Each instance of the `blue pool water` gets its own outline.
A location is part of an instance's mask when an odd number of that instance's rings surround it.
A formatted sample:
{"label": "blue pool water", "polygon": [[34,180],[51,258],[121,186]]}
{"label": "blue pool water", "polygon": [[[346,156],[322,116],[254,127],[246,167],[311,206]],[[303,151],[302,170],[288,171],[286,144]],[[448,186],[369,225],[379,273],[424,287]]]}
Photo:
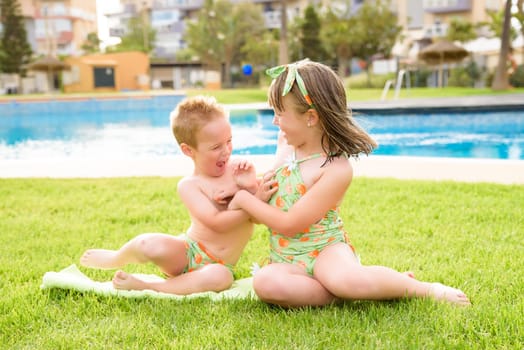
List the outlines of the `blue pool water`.
{"label": "blue pool water", "polygon": [[[19,159],[48,159],[81,158],[106,159],[163,157],[180,153],[169,128],[169,113],[183,97],[179,96],[159,96],[143,99],[134,98],[114,100],[56,101],[33,103],[0,103],[0,160]],[[420,114],[356,114],[357,121],[379,142],[379,147],[373,154],[386,155],[512,159],[524,159],[524,113],[517,111],[498,112],[429,113],[425,111]],[[231,114],[235,154],[273,154],[276,147],[276,136],[278,129],[272,125],[272,111],[234,110]]]}

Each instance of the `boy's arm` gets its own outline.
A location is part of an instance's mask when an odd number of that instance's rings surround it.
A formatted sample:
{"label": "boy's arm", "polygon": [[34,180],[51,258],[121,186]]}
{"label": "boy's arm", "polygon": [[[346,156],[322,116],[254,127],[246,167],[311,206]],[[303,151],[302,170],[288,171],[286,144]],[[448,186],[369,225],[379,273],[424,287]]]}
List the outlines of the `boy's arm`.
{"label": "boy's arm", "polygon": [[244,189],[253,194],[257,193],[261,180],[257,179],[254,165],[246,159],[236,159],[235,160],[231,160],[230,165],[232,172],[234,181],[229,188],[221,188],[212,194],[212,199],[218,203],[227,206],[235,194],[240,189]]}
{"label": "boy's arm", "polygon": [[249,220],[249,216],[244,210],[227,210],[227,207],[219,204],[205,195],[198,184],[194,179],[184,178],[178,184],[177,189],[182,201],[189,211],[191,216],[210,229],[216,232],[228,232],[240,224],[242,224]]}

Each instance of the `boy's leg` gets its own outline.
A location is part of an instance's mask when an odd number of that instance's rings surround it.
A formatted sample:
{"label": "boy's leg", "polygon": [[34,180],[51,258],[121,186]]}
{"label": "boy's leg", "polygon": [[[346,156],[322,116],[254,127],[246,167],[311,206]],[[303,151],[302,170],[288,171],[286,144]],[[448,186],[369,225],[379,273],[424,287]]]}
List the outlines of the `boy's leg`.
{"label": "boy's leg", "polygon": [[306,273],[305,269],[297,265],[282,263],[272,263],[259,270],[255,275],[253,281],[253,285],[255,292],[259,297],[263,301],[285,307],[318,306],[329,304],[337,299],[315,279],[310,276]]}
{"label": "boy's leg", "polygon": [[80,259],[81,265],[89,267],[102,268],[109,269],[122,267],[131,263],[145,263],[150,262],[155,264],[165,273],[171,276],[181,274],[187,264],[187,260],[185,244],[183,239],[171,235],[158,233],[149,233],[139,235],[127,242],[119,250],[95,249],[87,250]]}
{"label": "boy's leg", "polygon": [[362,266],[356,259],[352,251],[344,244],[340,243],[328,247],[318,255],[314,269],[314,276],[332,293],[338,297],[345,299],[380,300],[396,299],[406,297],[431,297],[437,300],[443,300],[462,305],[470,305],[469,300],[462,291],[436,283],[421,282],[407,274],[401,273],[390,268],[381,266]]}
{"label": "boy's leg", "polygon": [[234,280],[232,273],[227,267],[221,264],[210,264],[194,271],[186,273],[158,282],[150,282],[144,281],[137,277],[122,271],[117,271],[113,278],[113,285],[116,289],[133,290],[142,290],[146,289],[153,290],[160,292],[182,295],[186,295],[199,292],[212,291],[218,292],[229,288],[232,284]]}

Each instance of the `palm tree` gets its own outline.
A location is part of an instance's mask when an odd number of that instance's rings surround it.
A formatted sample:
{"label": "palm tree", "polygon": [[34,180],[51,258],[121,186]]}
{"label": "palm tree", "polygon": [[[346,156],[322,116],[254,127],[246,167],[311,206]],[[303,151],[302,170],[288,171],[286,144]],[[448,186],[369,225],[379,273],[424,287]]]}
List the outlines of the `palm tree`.
{"label": "palm tree", "polygon": [[512,0],[506,0],[504,16],[503,30],[501,36],[501,49],[499,54],[499,58],[498,65],[496,69],[494,78],[492,84],[492,89],[497,90],[504,90],[508,89],[509,85],[509,81],[507,67],[507,60],[509,52],[510,46],[510,30],[511,14],[511,10]]}
{"label": "palm tree", "polygon": [[288,44],[287,39],[287,13],[286,0],[281,0],[281,26],[280,35],[279,58],[279,65],[289,64]]}

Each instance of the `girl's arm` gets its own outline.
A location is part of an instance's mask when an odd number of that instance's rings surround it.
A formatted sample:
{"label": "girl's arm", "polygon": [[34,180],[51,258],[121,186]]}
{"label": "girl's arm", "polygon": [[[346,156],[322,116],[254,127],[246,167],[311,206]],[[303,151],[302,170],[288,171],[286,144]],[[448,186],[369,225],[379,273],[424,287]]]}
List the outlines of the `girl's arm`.
{"label": "girl's arm", "polygon": [[216,232],[229,232],[237,226],[244,223],[251,218],[244,210],[229,210],[223,205],[218,204],[213,200],[207,197],[202,191],[196,182],[190,179],[182,179],[178,184],[178,192],[184,204],[190,212],[191,217],[197,220],[207,227]]}
{"label": "girl's arm", "polygon": [[339,163],[329,165],[321,176],[307,191],[302,198],[298,201],[286,212],[256,199],[255,197],[246,191],[239,191],[232,200],[229,207],[243,209],[257,221],[280,233],[288,236],[292,236],[320,220],[328,210],[334,208],[342,199],[351,182],[352,176],[352,169],[349,162],[337,162]]}

